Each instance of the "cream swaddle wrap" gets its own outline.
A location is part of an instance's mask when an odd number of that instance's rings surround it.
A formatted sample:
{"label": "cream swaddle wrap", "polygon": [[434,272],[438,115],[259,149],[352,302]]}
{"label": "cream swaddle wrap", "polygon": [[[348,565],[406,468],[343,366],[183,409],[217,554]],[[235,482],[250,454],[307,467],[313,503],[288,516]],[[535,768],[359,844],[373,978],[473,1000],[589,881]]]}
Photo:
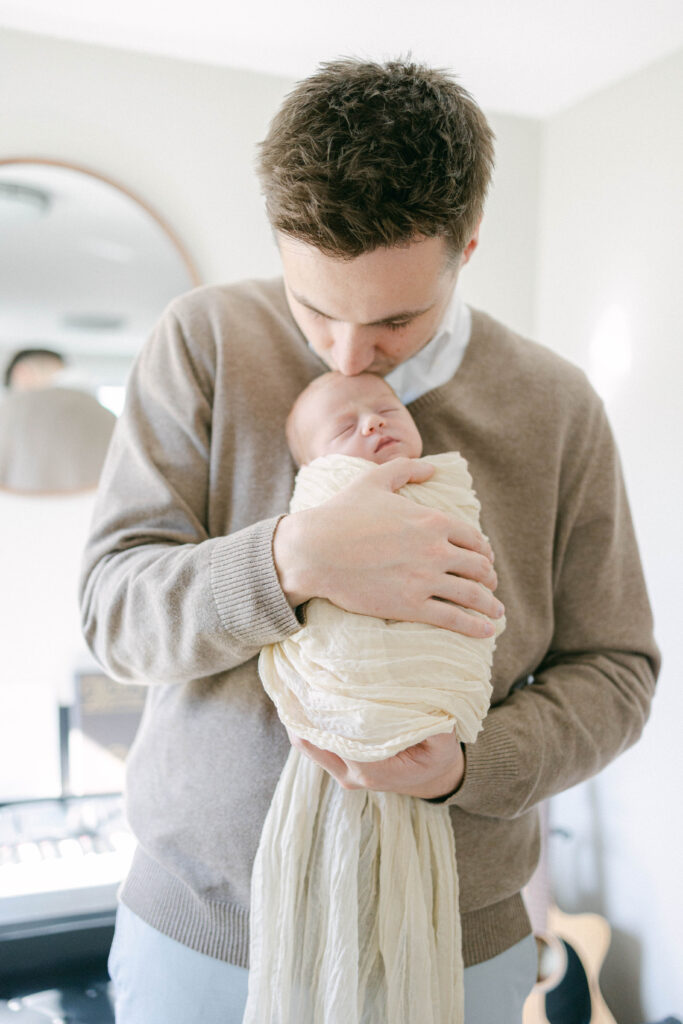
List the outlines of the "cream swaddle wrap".
{"label": "cream swaddle wrap", "polygon": [[[463,1020],[463,978],[454,838],[448,808],[398,794],[344,789],[318,765],[292,747],[263,827],[252,879],[249,996],[243,1024],[416,1024],[457,1024]],[[292,732],[347,759],[370,761],[385,759],[435,734],[454,730],[462,742],[473,743],[488,708],[494,639],[474,639],[433,626],[375,618],[347,612],[321,598],[307,603],[305,625],[285,640],[261,650],[259,673],[284,725]],[[480,508],[465,461],[457,452],[426,457],[436,470],[430,481],[403,486],[399,493],[430,507],[438,507],[478,527]],[[372,467],[365,459],[330,454],[300,469],[289,509],[296,511],[319,504]]]}

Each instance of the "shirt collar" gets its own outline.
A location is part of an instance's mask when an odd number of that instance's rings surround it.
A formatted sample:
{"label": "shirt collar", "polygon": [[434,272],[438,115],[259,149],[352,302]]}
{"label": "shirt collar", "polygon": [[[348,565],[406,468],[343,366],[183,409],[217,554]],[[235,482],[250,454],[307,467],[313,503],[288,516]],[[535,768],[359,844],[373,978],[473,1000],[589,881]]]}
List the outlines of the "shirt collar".
{"label": "shirt collar", "polygon": [[433,338],[419,351],[388,373],[385,378],[404,404],[410,403],[422,395],[450,380],[459,367],[470,339],[471,329],[471,311],[462,298],[460,288],[457,284],[448,306]]}

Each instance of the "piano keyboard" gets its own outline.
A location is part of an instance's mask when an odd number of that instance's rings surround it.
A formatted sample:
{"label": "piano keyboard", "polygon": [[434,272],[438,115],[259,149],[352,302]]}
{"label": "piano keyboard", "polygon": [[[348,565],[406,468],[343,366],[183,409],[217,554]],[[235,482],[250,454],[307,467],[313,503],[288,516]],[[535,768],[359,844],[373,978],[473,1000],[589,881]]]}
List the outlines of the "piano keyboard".
{"label": "piano keyboard", "polygon": [[113,911],[116,904],[116,891],[127,871],[136,844],[126,825],[121,795],[107,796],[74,797],[0,806],[0,933],[4,934],[17,928],[84,913]]}

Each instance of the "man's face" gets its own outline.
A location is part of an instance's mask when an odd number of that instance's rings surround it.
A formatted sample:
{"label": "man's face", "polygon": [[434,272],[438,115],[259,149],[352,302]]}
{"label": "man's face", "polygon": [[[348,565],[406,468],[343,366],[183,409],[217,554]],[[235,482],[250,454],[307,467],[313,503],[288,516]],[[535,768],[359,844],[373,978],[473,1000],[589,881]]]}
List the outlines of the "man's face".
{"label": "man's face", "polygon": [[364,374],[352,377],[337,375],[326,379],[303,396],[296,410],[295,431],[300,440],[301,453],[307,463],[320,456],[334,453],[352,455],[380,464],[400,456],[418,458],[422,451],[422,442],[416,426],[409,412],[386,383],[376,376]]}
{"label": "man's face", "polygon": [[327,256],[308,244],[280,234],[278,239],[282,261],[287,297],[293,317],[313,349],[330,368],[349,376],[367,371],[383,376],[425,346],[434,336],[450,300],[460,267],[469,253],[458,263],[449,262],[444,238],[421,238],[402,247],[381,248],[347,261]]}

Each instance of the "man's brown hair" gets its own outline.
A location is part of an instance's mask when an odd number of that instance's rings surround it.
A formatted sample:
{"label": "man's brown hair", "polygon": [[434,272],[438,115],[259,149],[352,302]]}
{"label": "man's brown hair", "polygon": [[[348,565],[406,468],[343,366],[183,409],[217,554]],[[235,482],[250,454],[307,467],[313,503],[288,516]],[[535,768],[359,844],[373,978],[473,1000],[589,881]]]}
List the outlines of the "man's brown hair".
{"label": "man's brown hair", "polygon": [[460,256],[480,221],[493,166],[493,133],[474,99],[444,71],[400,60],[380,64],[347,58],[322,64],[317,72],[297,85],[285,99],[260,147],[258,167],[269,219],[276,230],[312,245],[328,256],[350,259],[379,247],[406,244],[418,237],[445,236],[451,256]]}

